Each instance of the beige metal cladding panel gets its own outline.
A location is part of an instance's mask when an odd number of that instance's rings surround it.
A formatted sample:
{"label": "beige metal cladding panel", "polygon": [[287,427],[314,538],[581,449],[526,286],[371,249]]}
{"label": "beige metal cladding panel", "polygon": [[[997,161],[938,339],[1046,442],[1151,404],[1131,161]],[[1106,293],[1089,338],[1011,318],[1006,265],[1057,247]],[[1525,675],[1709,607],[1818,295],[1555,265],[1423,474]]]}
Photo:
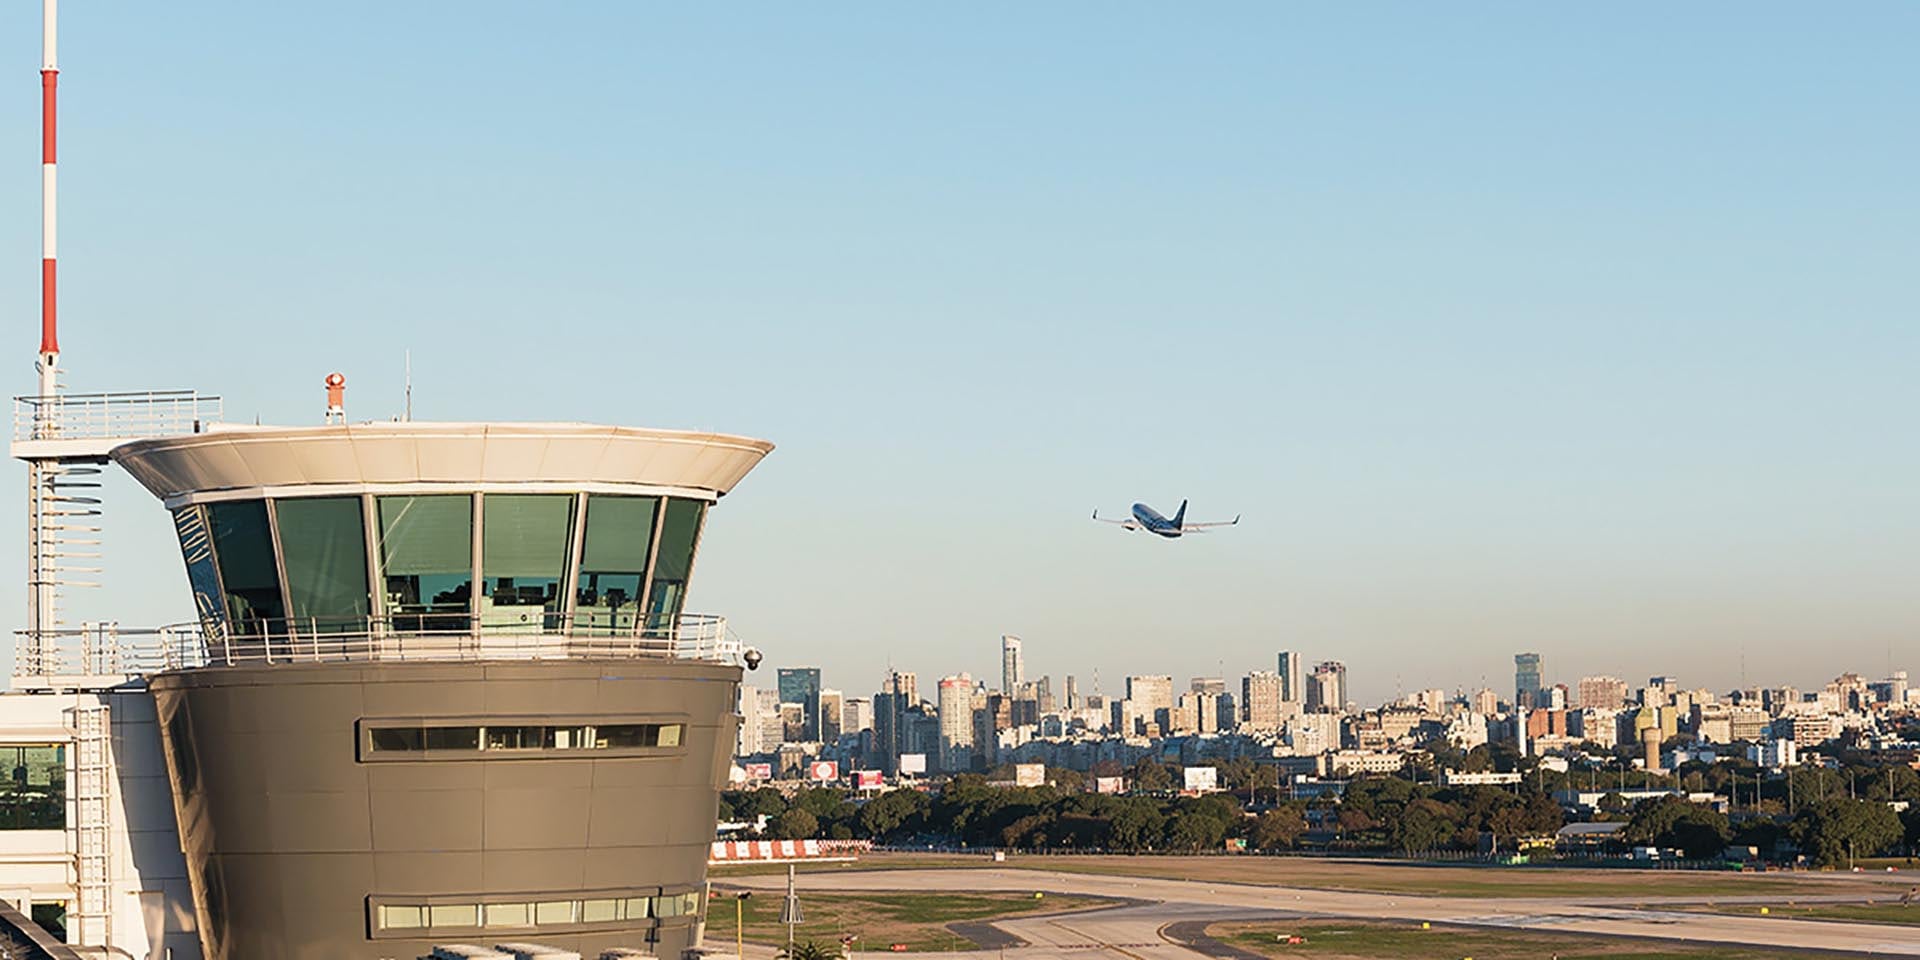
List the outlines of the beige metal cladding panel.
{"label": "beige metal cladding panel", "polygon": [[[374,847],[383,853],[480,851],[484,844],[486,797],[480,789],[407,789],[398,791],[376,790],[370,793],[367,804],[371,811]],[[405,765],[386,765],[381,771]],[[435,764],[440,767],[457,766],[452,764]]]}
{"label": "beige metal cladding panel", "polygon": [[548,438],[540,436],[501,436],[490,432],[483,443],[483,458],[481,468],[477,476],[489,482],[534,481],[548,479],[552,476],[542,471],[550,446]]}
{"label": "beige metal cladding panel", "polygon": [[544,850],[585,847],[587,843],[587,825],[593,790],[586,787],[568,788],[550,787],[489,789],[485,794],[484,843],[488,852],[512,850]]}

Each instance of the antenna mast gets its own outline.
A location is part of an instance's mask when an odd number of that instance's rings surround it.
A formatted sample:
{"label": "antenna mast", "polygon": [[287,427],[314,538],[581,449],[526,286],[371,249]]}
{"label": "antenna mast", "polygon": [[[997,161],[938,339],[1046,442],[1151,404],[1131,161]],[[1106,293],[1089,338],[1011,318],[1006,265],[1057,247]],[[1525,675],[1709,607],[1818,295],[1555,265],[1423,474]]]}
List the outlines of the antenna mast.
{"label": "antenna mast", "polygon": [[42,179],[43,193],[42,336],[38,357],[39,395],[44,400],[50,400],[57,392],[57,366],[59,355],[57,332],[56,130],[57,126],[57,0],[43,0],[43,54],[41,70],[43,121]]}

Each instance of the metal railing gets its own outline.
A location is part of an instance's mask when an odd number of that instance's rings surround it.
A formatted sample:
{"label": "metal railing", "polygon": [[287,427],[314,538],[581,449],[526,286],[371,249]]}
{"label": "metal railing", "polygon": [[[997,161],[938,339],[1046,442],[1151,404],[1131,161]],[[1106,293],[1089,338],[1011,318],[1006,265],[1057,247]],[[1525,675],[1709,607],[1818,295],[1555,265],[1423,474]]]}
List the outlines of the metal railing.
{"label": "metal railing", "polygon": [[63,394],[50,397],[26,396],[14,397],[13,440],[130,439],[198,433],[206,423],[218,421],[222,415],[222,400],[216,396],[205,396],[191,390],[175,390],[92,394]]}
{"label": "metal railing", "polygon": [[335,663],[678,659],[740,664],[746,649],[721,616],[688,613],[617,636],[610,624],[574,623],[560,614],[535,615],[531,622],[505,624],[460,614],[427,613],[374,618],[304,618],[250,622],[231,629],[190,624],[126,630],[113,623],[89,624],[79,629],[44,632],[16,631],[16,677],[133,677],[174,670],[243,665]]}

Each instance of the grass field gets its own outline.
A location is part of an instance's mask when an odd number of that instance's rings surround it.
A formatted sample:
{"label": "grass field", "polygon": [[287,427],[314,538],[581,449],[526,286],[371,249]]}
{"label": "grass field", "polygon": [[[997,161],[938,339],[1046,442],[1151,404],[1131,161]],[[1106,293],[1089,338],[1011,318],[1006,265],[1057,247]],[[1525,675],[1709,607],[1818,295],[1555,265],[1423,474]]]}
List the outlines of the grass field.
{"label": "grass field", "polygon": [[[801,897],[805,922],[796,930],[796,941],[809,940],[836,948],[841,935],[856,934],[855,951],[888,951],[891,944],[904,942],[911,951],[972,950],[978,945],[945,928],[946,923],[1011,917],[1040,912],[1056,912],[1092,906],[1100,901],[1070,897],[1003,894],[901,894],[809,894]],[[754,943],[785,945],[788,929],[778,921],[782,896],[762,891],[743,902],[745,939]],[[717,948],[735,942],[735,905],[730,892],[716,886],[717,895],[710,905],[706,941]]]}
{"label": "grass field", "polygon": [[[1824,960],[1848,955],[1798,951],[1774,951],[1713,945],[1694,946],[1637,940],[1515,930],[1487,930],[1440,927],[1425,931],[1416,924],[1319,920],[1295,922],[1218,923],[1208,927],[1208,934],[1229,944],[1273,958],[1309,957],[1318,960],[1399,960],[1411,957],[1471,958],[1475,960],[1602,960],[1616,956],[1647,960]],[[1307,942],[1295,945],[1278,942],[1279,935],[1300,935]]]}
{"label": "grass field", "polygon": [[[1898,902],[1869,904],[1767,905],[1767,916],[1779,918],[1847,921],[1913,925],[1920,926],[1920,905],[1902,907]],[[1761,907],[1757,905],[1727,905],[1710,908],[1712,912],[1731,915],[1752,916],[1760,914]]]}
{"label": "grass field", "polygon": [[1473,865],[1420,865],[1285,857],[1073,856],[1012,856],[999,865],[988,858],[879,853],[861,859],[858,869],[893,869],[919,867],[1002,867],[1115,876],[1130,876],[1418,895],[1455,896],[1566,897],[1629,898],[1762,896],[1804,894],[1884,894],[1889,885],[1875,882],[1870,875],[1832,874],[1746,874],[1690,871]]}

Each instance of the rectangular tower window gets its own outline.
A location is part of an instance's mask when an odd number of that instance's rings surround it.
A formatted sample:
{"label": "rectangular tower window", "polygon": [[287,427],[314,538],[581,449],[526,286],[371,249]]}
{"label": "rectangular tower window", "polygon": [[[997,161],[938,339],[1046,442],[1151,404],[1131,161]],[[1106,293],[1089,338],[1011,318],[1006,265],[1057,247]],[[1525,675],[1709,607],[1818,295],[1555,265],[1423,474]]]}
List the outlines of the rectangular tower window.
{"label": "rectangular tower window", "polygon": [[674,498],[669,500],[665,509],[650,594],[647,625],[647,636],[669,640],[683,605],[689,576],[706,505],[704,501]]}
{"label": "rectangular tower window", "polygon": [[472,499],[465,495],[378,497],[382,567],[389,614],[396,629],[410,631],[467,632],[471,627],[471,593],[473,570],[472,529]]}
{"label": "rectangular tower window", "polygon": [[0,748],[0,767],[4,767],[5,780],[0,782],[0,830],[62,830],[66,825],[65,747],[61,745],[11,745]]}
{"label": "rectangular tower window", "polygon": [[484,578],[479,607],[483,630],[524,630],[537,632],[557,626],[557,616],[564,604],[561,586],[569,553],[575,498],[568,495],[542,494],[498,494],[485,496],[483,508],[483,549],[481,569]]}
{"label": "rectangular tower window", "polygon": [[634,632],[646,569],[648,565],[658,498],[595,494],[588,497],[584,540],[576,600],[575,631],[587,635],[599,636],[616,635],[629,636]]}
{"label": "rectangular tower window", "polygon": [[219,575],[224,588],[224,599],[230,631],[239,635],[260,637],[283,632],[285,615],[266,504],[259,500],[215,502],[206,507]]}
{"label": "rectangular tower window", "polygon": [[366,632],[371,599],[368,588],[364,521],[359,497],[326,497],[278,500],[275,505],[295,632],[317,633]]}

